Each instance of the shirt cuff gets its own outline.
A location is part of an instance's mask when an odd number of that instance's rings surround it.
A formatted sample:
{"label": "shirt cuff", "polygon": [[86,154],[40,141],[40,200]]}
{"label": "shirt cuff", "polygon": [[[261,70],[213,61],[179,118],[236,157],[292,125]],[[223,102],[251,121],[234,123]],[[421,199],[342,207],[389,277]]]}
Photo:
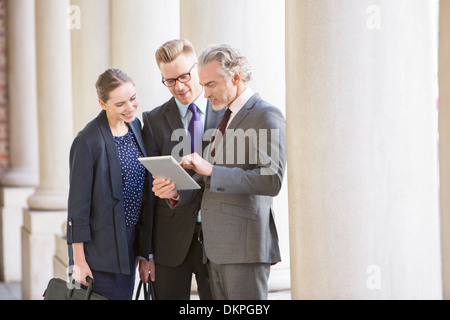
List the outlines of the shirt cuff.
{"label": "shirt cuff", "polygon": [[175,197],[177,198],[168,199],[170,203],[173,207],[177,206],[179,198],[179,196]]}
{"label": "shirt cuff", "polygon": [[[152,259],[153,258],[153,254],[149,254],[149,255],[148,259]],[[139,256],[139,260],[144,260],[145,258],[141,256]]]}

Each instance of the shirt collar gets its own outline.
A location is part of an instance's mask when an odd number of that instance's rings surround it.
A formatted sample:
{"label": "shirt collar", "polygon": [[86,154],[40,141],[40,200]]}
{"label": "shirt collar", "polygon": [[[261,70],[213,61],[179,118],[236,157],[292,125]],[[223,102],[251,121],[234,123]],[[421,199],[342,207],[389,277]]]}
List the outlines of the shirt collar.
{"label": "shirt collar", "polygon": [[[201,113],[206,114],[207,103],[207,99],[204,97],[203,90],[199,96],[193,103],[197,106]],[[178,100],[175,98],[176,103],[178,107],[181,117],[183,118],[185,117],[188,110],[188,108],[190,104],[183,104]]]}
{"label": "shirt collar", "polygon": [[254,94],[253,90],[249,87],[247,87],[242,94],[233,101],[229,107],[230,110],[235,114],[243,107]]}

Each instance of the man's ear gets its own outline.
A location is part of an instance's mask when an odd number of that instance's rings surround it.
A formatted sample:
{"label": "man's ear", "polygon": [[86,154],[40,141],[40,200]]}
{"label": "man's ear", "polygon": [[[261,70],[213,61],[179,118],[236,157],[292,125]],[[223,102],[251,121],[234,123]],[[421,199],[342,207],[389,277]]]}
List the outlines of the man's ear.
{"label": "man's ear", "polygon": [[238,85],[241,81],[241,73],[239,72],[235,72],[234,77],[233,75],[232,81],[233,85]]}

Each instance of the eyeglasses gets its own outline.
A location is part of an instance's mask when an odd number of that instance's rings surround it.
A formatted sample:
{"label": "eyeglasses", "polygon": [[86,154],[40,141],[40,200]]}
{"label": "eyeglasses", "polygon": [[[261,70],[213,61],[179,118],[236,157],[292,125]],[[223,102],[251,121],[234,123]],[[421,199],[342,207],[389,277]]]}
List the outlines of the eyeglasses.
{"label": "eyeglasses", "polygon": [[162,83],[167,87],[173,87],[175,86],[177,81],[178,81],[181,83],[185,83],[191,80],[191,72],[197,63],[194,63],[194,64],[191,68],[188,73],[183,74],[177,78],[173,79],[164,79],[164,77],[162,77]]}

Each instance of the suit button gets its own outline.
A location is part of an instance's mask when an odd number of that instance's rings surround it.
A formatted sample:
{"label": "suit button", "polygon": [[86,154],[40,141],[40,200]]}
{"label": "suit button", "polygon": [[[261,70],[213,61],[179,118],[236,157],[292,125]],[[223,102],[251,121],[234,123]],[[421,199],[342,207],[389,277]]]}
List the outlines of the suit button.
{"label": "suit button", "polygon": [[72,225],[72,221],[69,221],[68,224],[70,228]]}

